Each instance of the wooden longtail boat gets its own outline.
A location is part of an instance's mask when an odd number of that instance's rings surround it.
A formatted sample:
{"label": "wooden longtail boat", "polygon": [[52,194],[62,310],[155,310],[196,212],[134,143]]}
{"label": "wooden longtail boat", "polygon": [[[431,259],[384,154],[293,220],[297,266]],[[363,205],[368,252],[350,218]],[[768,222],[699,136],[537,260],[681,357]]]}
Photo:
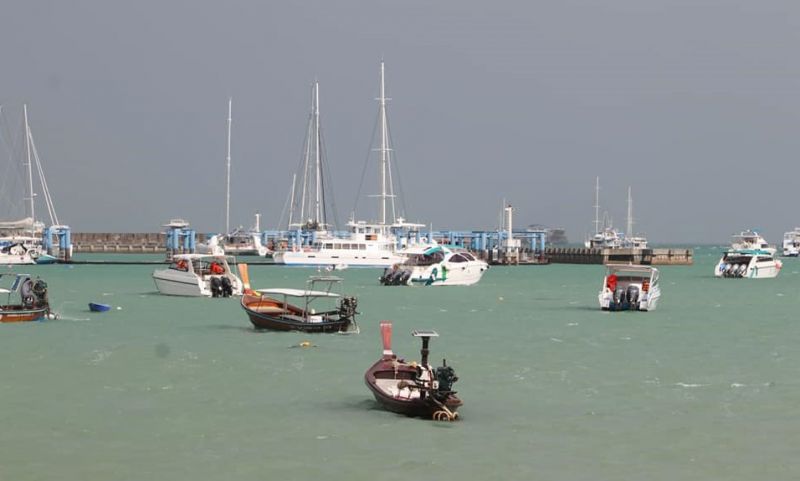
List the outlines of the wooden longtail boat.
{"label": "wooden longtail boat", "polygon": [[419,364],[400,359],[391,351],[391,340],[392,326],[390,322],[385,321],[380,324],[383,341],[383,356],[365,372],[365,382],[378,402],[387,410],[405,415],[452,421],[458,418],[457,408],[463,404],[452,389],[452,384],[458,380],[453,369],[443,359],[443,365],[434,369],[428,363],[428,345],[431,337],[439,337],[437,332],[429,330],[412,330],[412,336],[422,338],[421,360]]}
{"label": "wooden longtail boat", "polygon": [[[342,278],[330,276],[314,276],[309,279],[307,289],[278,288],[253,290],[249,289],[249,279],[245,279],[245,293],[241,300],[241,304],[253,325],[259,329],[312,332],[345,332],[355,325],[357,302],[355,297],[341,295],[332,291],[333,287],[341,283]],[[316,300],[337,301],[326,309],[318,311],[311,306]],[[240,264],[240,270],[244,280],[246,276],[246,266],[242,272]],[[299,299],[295,304],[289,303],[289,298]]]}
{"label": "wooden longtail boat", "polygon": [[[29,274],[16,274],[10,288],[0,288],[0,295],[7,294],[6,303],[0,305],[0,322],[6,323],[36,321],[55,317],[50,310],[47,293],[47,284],[41,279],[33,280]],[[12,302],[12,297],[18,297],[18,302]],[[0,273],[0,278],[4,277]]]}

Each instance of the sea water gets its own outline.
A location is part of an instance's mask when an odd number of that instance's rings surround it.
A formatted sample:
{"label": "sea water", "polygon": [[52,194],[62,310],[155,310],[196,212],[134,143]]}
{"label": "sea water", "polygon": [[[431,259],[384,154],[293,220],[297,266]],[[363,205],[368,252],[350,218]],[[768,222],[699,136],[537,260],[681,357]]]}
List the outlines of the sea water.
{"label": "sea water", "polygon": [[[359,296],[359,335],[283,333],[253,330],[237,299],[177,298],[157,295],[151,276],[153,265],[62,265],[16,268],[43,277],[49,284],[51,302],[61,320],[0,326],[0,480],[375,480],[441,479],[508,480],[711,480],[796,479],[800,474],[800,326],[800,259],[786,259],[779,278],[759,280],[713,278],[720,249],[697,247],[694,266],[661,267],[661,300],[655,312],[601,312],[597,299],[605,268],[595,265],[561,265],[491,268],[478,285],[467,287],[382,287],[377,269],[341,270],[345,292]],[[363,373],[382,353],[378,324],[382,319],[394,322],[394,351],[406,359],[419,359],[419,340],[410,336],[411,329],[434,328],[441,335],[431,342],[431,359],[436,365],[445,357],[461,379],[455,384],[464,403],[459,422],[447,423],[408,418],[381,410],[364,384]],[[253,287],[302,287],[313,269],[251,266]],[[89,313],[89,301],[112,304],[110,313]],[[309,340],[314,347],[296,347]]]}

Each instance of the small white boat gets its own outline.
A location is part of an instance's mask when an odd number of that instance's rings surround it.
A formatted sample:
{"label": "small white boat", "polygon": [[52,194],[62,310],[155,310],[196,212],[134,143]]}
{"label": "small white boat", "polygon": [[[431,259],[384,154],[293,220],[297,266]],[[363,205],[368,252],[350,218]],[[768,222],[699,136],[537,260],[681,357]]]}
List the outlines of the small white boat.
{"label": "small white boat", "polygon": [[650,311],[655,310],[660,297],[659,274],[658,269],[649,266],[639,265],[609,264],[598,297],[601,309],[613,311],[629,310]]}
{"label": "small white boat", "polygon": [[725,252],[715,268],[715,277],[738,278],[751,278],[755,279],[766,278],[773,278],[778,275],[782,267],[782,262],[774,257],[773,252],[761,249],[730,249]]}
{"label": "small white boat", "polygon": [[231,271],[229,261],[230,257],[218,255],[192,254],[175,255],[169,268],[154,271],[153,278],[158,291],[163,295],[184,296],[228,297],[242,295],[243,289],[242,281]]}
{"label": "small white boat", "polygon": [[397,264],[385,270],[380,282],[384,285],[420,285],[427,286],[450,285],[472,285],[479,282],[485,272],[489,267],[487,263],[476,258],[465,249],[443,245],[434,245],[436,246],[409,248],[402,252],[407,259],[401,264]]}
{"label": "small white boat", "polygon": [[784,233],[783,242],[783,255],[789,257],[796,257],[800,256],[800,227],[797,227],[792,231]]}

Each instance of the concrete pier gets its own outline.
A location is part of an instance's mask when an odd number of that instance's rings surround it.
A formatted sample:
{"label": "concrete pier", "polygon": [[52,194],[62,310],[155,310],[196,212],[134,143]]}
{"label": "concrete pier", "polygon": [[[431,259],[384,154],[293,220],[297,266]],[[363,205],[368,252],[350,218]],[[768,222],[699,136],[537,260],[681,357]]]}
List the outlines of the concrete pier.
{"label": "concrete pier", "polygon": [[546,256],[553,263],[592,264],[627,263],[647,265],[693,265],[693,249],[670,249],[666,248],[648,249],[624,249],[560,247],[556,248],[552,247],[545,250]]}

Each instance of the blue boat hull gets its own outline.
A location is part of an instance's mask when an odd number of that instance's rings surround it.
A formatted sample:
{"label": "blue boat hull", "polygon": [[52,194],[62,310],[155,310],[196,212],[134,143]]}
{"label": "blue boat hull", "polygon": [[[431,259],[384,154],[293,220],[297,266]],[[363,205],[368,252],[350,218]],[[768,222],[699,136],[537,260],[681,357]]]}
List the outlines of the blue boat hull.
{"label": "blue boat hull", "polygon": [[91,311],[96,312],[105,312],[110,310],[111,306],[110,305],[95,303],[89,303],[89,307]]}

